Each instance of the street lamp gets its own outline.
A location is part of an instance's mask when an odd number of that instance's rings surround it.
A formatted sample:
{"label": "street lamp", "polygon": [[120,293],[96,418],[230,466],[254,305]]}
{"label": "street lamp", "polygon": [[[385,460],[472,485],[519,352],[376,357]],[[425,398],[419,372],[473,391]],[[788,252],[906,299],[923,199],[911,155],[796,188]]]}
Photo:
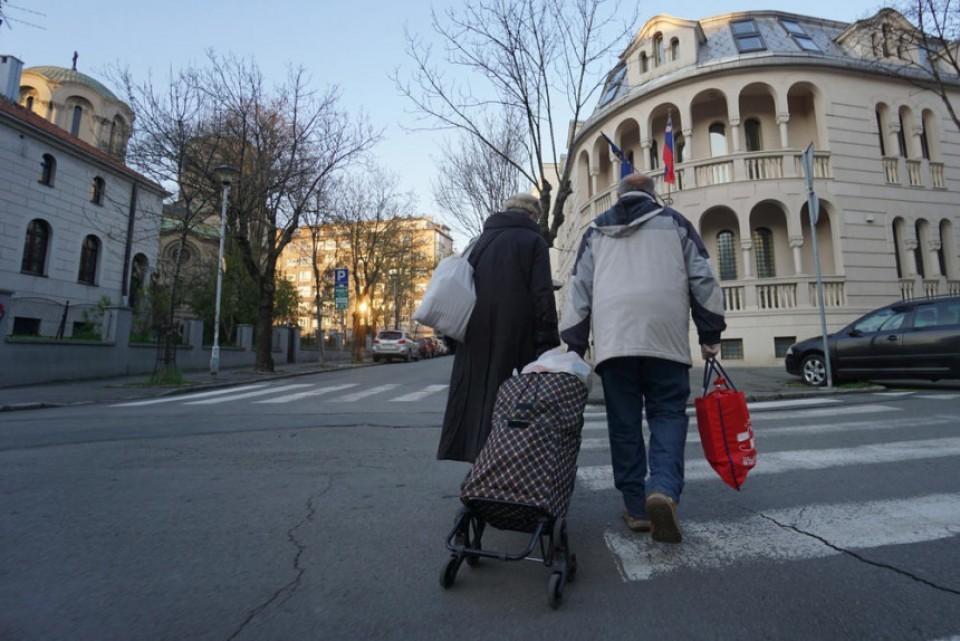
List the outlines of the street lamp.
{"label": "street lamp", "polygon": [[230,165],[220,165],[213,170],[214,175],[222,186],[222,195],[219,248],[218,257],[215,308],[215,319],[213,344],[211,353],[210,368],[211,375],[216,375],[219,370],[220,357],[219,336],[222,282],[224,267],[224,242],[226,231],[227,207],[232,178],[238,173],[237,169]]}

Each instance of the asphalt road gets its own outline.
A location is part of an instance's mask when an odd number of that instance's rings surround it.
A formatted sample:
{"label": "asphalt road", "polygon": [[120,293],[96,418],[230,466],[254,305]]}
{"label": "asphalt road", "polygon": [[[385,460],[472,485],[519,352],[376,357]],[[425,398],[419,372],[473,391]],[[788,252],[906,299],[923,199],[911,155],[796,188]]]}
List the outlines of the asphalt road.
{"label": "asphalt road", "polygon": [[[626,531],[611,483],[602,408],[588,409],[578,483],[570,511],[571,538],[581,569],[558,612],[546,607],[547,570],[533,563],[484,562],[479,568],[463,567],[452,590],[441,591],[437,579],[446,555],[441,541],[454,520],[464,465],[434,460],[451,358],[316,375],[181,397],[0,415],[0,638],[4,641],[419,639],[940,640],[960,634],[960,394],[933,390],[900,395],[867,394],[753,407],[761,461],[741,493],[727,489],[705,468],[693,428],[688,446],[688,482],[681,510],[686,539],[681,546],[667,547]],[[493,532],[490,544],[523,545],[522,536]]]}

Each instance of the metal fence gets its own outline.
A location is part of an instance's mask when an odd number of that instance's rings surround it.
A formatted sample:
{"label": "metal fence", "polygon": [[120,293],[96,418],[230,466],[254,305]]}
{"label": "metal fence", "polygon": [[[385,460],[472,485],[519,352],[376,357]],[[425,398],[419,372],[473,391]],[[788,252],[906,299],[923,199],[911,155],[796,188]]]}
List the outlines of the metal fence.
{"label": "metal fence", "polygon": [[102,306],[94,304],[73,304],[69,301],[60,301],[39,297],[14,297],[11,302],[12,321],[10,327],[10,336],[44,338],[62,340],[102,340],[108,310]]}

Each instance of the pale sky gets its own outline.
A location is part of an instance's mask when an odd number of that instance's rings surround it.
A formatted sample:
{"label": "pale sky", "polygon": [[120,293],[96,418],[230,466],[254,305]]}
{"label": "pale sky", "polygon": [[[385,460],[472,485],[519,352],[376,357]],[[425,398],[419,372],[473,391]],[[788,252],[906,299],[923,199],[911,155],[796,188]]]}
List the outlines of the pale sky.
{"label": "pale sky", "polygon": [[[336,83],[341,89],[345,108],[365,111],[376,126],[385,128],[385,140],[374,150],[379,163],[399,175],[403,187],[416,193],[421,212],[439,217],[430,189],[438,133],[404,131],[415,124],[409,105],[397,92],[389,76],[396,67],[409,67],[404,53],[404,26],[428,38],[430,7],[456,6],[468,0],[404,0],[397,2],[272,0],[268,3],[245,0],[171,0],[160,2],[106,0],[82,2],[75,0],[13,0],[4,3],[9,17],[41,25],[42,30],[16,22],[0,27],[0,54],[12,54],[23,60],[26,66],[53,65],[69,67],[74,49],[79,52],[79,70],[104,80],[104,69],[118,63],[138,75],[164,75],[169,68],[204,61],[206,49],[255,57],[267,77],[282,78],[289,63],[307,67],[317,88]],[[848,22],[874,13],[879,3],[868,0],[808,0],[802,4],[775,0],[752,2],[674,0],[668,4],[640,3],[640,23],[660,12],[693,19],[741,10],[777,9]]]}

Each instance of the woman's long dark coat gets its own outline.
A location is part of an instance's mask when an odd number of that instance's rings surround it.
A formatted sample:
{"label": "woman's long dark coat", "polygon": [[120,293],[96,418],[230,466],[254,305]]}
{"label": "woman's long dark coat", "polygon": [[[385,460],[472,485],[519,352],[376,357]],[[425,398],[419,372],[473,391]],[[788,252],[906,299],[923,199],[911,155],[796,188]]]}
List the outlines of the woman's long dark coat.
{"label": "woman's long dark coat", "polygon": [[456,345],[449,395],[437,458],[474,462],[489,435],[496,394],[501,383],[545,351],[558,345],[557,316],[553,289],[548,247],[537,226],[525,212],[508,210],[489,217],[470,257],[473,266],[477,300],[463,343]]}

